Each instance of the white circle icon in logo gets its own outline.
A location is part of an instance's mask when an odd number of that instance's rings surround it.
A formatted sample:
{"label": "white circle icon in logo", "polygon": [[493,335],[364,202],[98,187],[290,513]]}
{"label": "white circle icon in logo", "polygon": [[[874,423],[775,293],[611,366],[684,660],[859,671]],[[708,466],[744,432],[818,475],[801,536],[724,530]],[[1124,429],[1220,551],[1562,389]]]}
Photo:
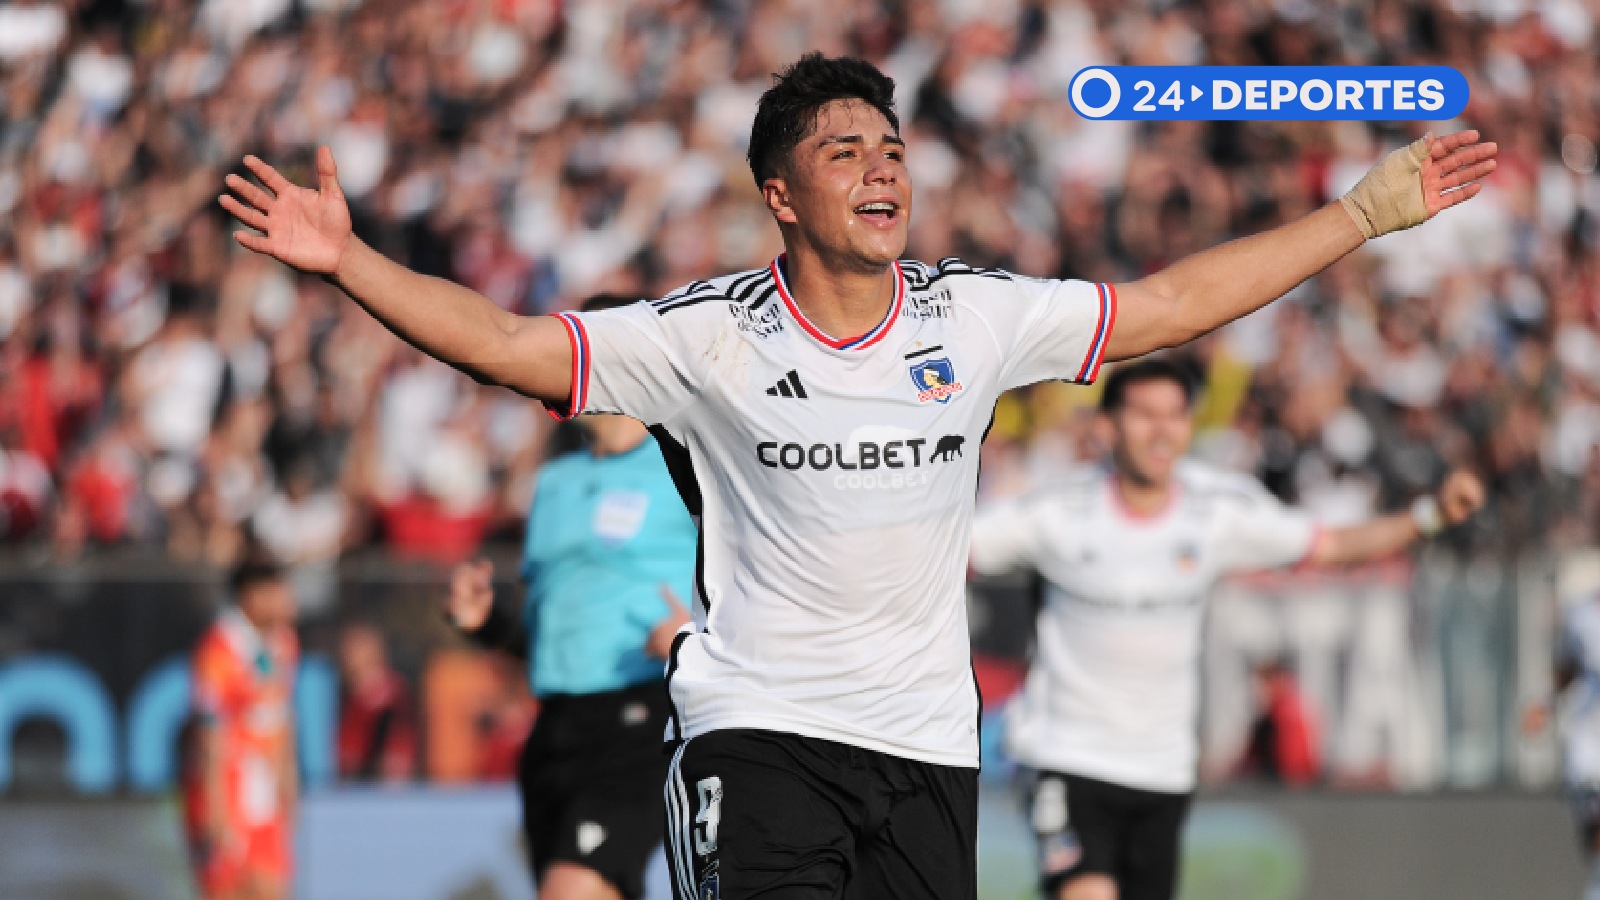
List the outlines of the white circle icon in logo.
{"label": "white circle icon in logo", "polygon": [[[1088,68],[1083,70],[1074,78],[1071,88],[1071,100],[1074,109],[1085,118],[1098,119],[1107,115],[1116,109],[1120,101],[1120,86],[1115,77],[1102,68]],[[1100,106],[1091,106],[1086,103],[1083,97],[1084,86],[1091,81],[1100,81],[1105,83],[1109,89],[1109,98]]]}

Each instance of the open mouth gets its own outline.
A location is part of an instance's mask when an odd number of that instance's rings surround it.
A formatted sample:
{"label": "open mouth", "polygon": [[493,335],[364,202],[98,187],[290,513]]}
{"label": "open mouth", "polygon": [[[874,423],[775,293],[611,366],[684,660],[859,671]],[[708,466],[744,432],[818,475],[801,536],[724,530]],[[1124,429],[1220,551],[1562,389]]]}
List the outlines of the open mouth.
{"label": "open mouth", "polygon": [[873,224],[881,227],[893,225],[898,218],[899,208],[897,204],[891,201],[872,201],[854,207],[853,212],[859,217]]}

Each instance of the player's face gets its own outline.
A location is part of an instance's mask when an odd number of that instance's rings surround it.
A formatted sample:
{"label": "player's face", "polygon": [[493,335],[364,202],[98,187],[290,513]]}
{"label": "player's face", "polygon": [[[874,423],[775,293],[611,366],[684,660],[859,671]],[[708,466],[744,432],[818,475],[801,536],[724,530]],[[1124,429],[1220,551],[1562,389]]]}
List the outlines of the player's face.
{"label": "player's face", "polygon": [[1121,408],[1109,416],[1112,428],[1112,449],[1115,463],[1123,473],[1144,484],[1163,485],[1169,480],[1177,463],[1188,450],[1192,434],[1190,411],[1183,389],[1171,381],[1154,380],[1128,384]]}
{"label": "player's face", "polygon": [[295,598],[289,582],[284,579],[272,579],[253,583],[245,588],[238,600],[240,609],[251,622],[259,628],[272,628],[292,625],[295,618]]}
{"label": "player's face", "polygon": [[906,246],[912,194],[910,177],[904,162],[905,146],[884,115],[863,101],[845,100],[830,102],[818,113],[815,130],[793,150],[782,177],[769,179],[763,187],[764,197],[780,223],[794,228],[800,238],[834,263],[865,273],[879,272],[903,254]]}

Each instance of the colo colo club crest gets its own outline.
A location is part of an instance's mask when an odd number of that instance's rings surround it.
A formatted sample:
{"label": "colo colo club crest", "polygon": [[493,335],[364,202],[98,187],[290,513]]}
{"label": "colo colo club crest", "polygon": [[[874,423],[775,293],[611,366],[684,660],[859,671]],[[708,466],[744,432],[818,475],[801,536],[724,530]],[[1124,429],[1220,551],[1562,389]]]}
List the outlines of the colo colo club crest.
{"label": "colo colo club crest", "polygon": [[964,389],[962,384],[956,378],[952,362],[947,358],[938,358],[924,361],[910,367],[909,372],[914,385],[918,391],[917,398],[920,404],[935,401],[939,403],[947,403],[950,398]]}

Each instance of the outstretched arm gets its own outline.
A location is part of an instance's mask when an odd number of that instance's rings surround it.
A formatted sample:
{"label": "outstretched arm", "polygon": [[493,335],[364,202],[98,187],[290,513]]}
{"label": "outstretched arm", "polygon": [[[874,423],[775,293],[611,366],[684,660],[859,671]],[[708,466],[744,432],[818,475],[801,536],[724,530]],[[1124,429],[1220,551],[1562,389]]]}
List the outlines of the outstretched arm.
{"label": "outstretched arm", "polygon": [[1123,359],[1182,344],[1266,305],[1360,246],[1367,238],[1413,226],[1475,195],[1495,166],[1496,144],[1478,142],[1478,131],[1463,131],[1441,138],[1425,138],[1384,158],[1348,196],[1283,226],[1191,255],[1141,280],[1116,286],[1119,316],[1107,349],[1106,359]]}
{"label": "outstretched arm", "polygon": [[1420,537],[1425,537],[1442,527],[1459,524],[1478,510],[1484,502],[1484,486],[1473,474],[1455,471],[1445,480],[1431,504],[1424,500],[1420,509],[1378,517],[1361,524],[1327,531],[1317,542],[1307,561],[1315,565],[1337,565],[1363,562],[1381,558],[1402,550]]}
{"label": "outstretched arm", "polygon": [[236,175],[227,175],[226,184],[237,196],[221,195],[219,203],[253,231],[235,231],[236,240],[248,249],[274,257],[298,270],[321,275],[333,282],[402,339],[481,382],[503,385],[531,397],[560,404],[568,400],[571,384],[571,351],[564,327],[551,317],[523,317],[504,311],[482,295],[447,281],[415,273],[385,258],[353,235],[347,203],[338,183],[331,150],[321,146],[316,155],[318,182],[316,190],[296,186],[266,163],[250,155],[244,162],[266,187],[262,188]]}

